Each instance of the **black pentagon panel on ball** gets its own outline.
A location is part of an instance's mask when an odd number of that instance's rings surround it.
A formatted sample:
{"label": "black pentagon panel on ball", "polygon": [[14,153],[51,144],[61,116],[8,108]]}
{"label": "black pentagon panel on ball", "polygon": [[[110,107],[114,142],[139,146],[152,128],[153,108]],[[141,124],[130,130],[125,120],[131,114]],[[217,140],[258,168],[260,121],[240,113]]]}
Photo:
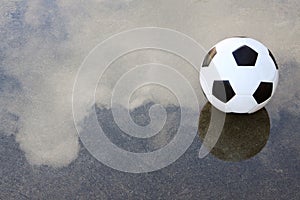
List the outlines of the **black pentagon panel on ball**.
{"label": "black pentagon panel on ball", "polygon": [[216,98],[225,103],[226,103],[235,96],[235,93],[231,86],[230,82],[227,80],[223,81],[214,81],[213,86],[212,93]]}
{"label": "black pentagon panel on ball", "polygon": [[251,48],[245,45],[236,50],[232,53],[236,62],[238,66],[255,66],[256,61],[257,59],[258,53]]}
{"label": "black pentagon panel on ball", "polygon": [[213,58],[217,53],[215,46],[214,48],[213,48],[209,51],[205,57],[205,58],[203,62],[202,67],[208,67],[211,62]]}
{"label": "black pentagon panel on ball", "polygon": [[276,67],[277,70],[278,68],[278,66],[276,62],[275,58],[271,52],[272,51],[268,50],[269,52],[269,54],[274,63]]}
{"label": "black pentagon panel on ball", "polygon": [[271,82],[261,82],[257,89],[256,90],[253,95],[254,98],[258,104],[262,103],[271,97],[273,88],[273,83]]}

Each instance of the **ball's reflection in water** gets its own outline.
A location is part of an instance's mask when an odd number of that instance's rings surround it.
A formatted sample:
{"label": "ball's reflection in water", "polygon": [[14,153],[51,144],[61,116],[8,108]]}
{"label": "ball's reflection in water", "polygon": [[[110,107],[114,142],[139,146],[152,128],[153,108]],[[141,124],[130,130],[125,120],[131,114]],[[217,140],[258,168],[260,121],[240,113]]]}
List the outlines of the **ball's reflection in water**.
{"label": "ball's reflection in water", "polygon": [[[216,144],[210,153],[214,156],[222,160],[229,161],[240,161],[248,159],[254,156],[260,152],[266,144],[269,137],[270,129],[270,122],[267,110],[264,108],[252,114],[226,114],[225,123],[221,135]],[[202,110],[200,115],[199,124],[199,134],[202,141],[205,138],[210,122],[212,105],[209,103],[207,103]]]}

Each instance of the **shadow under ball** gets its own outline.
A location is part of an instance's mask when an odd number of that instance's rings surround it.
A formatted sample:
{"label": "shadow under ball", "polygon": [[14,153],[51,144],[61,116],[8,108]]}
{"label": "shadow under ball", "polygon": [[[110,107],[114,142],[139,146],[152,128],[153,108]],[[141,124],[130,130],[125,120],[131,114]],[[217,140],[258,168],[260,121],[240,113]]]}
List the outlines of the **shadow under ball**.
{"label": "shadow under ball", "polygon": [[[240,161],[248,159],[254,156],[260,152],[266,144],[268,140],[270,131],[270,122],[267,110],[264,108],[252,114],[226,114],[224,126],[221,134],[216,144],[210,153],[219,159],[227,161]],[[202,110],[200,116],[198,130],[200,138],[202,142],[205,137],[210,123],[211,117],[211,109],[216,109],[209,103],[207,103]],[[216,110],[220,113],[222,111]]]}

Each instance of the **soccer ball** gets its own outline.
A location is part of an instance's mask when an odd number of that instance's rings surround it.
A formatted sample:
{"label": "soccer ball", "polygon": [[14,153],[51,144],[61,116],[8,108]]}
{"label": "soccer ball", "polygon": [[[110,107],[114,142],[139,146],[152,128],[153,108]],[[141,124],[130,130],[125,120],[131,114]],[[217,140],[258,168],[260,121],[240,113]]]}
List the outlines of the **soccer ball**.
{"label": "soccer ball", "polygon": [[203,91],[207,99],[213,106],[222,111],[228,113],[252,113],[264,107],[270,100],[273,95],[278,83],[278,68],[275,59],[270,50],[261,43],[253,39],[245,37],[236,37],[226,39],[216,44],[208,53],[204,59],[200,72],[200,83]]}

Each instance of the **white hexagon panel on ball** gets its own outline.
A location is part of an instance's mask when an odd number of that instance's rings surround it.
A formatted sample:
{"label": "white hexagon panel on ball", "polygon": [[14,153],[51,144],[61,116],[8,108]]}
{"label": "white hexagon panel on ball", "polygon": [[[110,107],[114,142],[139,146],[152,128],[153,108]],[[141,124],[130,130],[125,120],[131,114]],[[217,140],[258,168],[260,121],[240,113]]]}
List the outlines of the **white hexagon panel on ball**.
{"label": "white hexagon panel on ball", "polygon": [[278,83],[278,68],[275,59],[270,50],[261,43],[253,39],[245,37],[232,37],[224,40],[218,43],[209,51],[204,59],[200,72],[200,83],[203,91],[208,100],[213,106],[222,111],[228,113],[252,113],[264,107],[270,100],[273,95]]}

